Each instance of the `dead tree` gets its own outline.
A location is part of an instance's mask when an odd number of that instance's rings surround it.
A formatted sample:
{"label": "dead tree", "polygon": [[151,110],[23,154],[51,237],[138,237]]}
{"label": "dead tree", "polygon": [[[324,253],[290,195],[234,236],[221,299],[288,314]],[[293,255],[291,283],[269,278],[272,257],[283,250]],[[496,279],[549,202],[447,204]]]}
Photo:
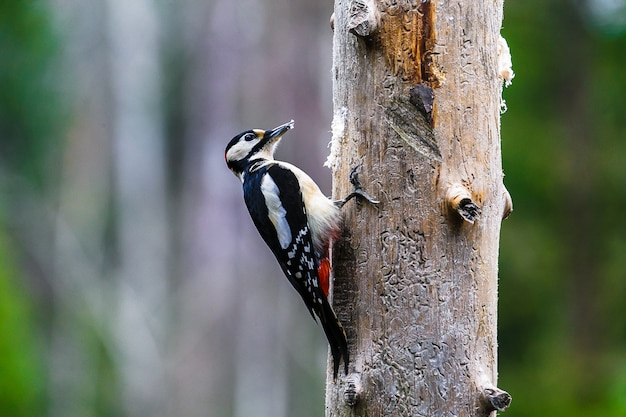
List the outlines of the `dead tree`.
{"label": "dead tree", "polygon": [[345,231],[333,248],[334,282],[334,306],[348,334],[351,357],[349,375],[334,382],[330,373],[327,381],[326,416],[486,416],[509,405],[510,395],[496,387],[497,268],[500,222],[511,210],[511,201],[503,183],[500,142],[500,111],[503,80],[513,75],[497,64],[509,51],[499,55],[503,0],[483,1],[336,0],[333,18],[334,39],[333,54],[334,99],[333,140],[328,163],[333,169],[333,194],[340,197],[350,192],[349,174],[356,166],[365,191],[382,201],[377,207],[362,203],[344,207]]}

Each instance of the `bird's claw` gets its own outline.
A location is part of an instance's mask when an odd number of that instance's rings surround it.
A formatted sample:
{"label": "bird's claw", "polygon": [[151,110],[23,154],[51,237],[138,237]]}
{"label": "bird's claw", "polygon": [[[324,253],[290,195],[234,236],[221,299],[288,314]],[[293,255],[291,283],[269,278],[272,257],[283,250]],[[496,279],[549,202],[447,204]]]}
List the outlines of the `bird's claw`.
{"label": "bird's claw", "polygon": [[376,200],[369,196],[366,192],[362,190],[362,186],[358,177],[358,170],[362,164],[357,164],[351,171],[349,177],[350,183],[354,186],[354,191],[348,195],[348,196],[341,200],[336,201],[335,203],[340,209],[350,200],[355,197],[362,198],[371,204],[376,205],[380,203],[380,201]]}

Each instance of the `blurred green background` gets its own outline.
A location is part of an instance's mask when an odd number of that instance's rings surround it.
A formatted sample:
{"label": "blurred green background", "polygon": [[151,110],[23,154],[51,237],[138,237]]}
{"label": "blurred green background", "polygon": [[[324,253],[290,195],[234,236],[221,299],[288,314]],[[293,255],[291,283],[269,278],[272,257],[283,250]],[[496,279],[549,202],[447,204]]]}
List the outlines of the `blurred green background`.
{"label": "blurred green background", "polygon": [[[242,204],[239,185],[223,164],[223,147],[236,132],[251,127],[268,128],[295,117],[300,140],[281,146],[280,155],[302,167],[330,191],[330,172],[323,168],[331,118],[331,1],[287,0],[159,0],[59,0],[37,1],[3,0],[0,13],[0,416],[318,416],[323,414],[326,343],[257,236]],[[504,93],[508,110],[502,117],[503,166],[516,211],[503,225],[500,256],[499,385],[514,396],[507,416],[626,416],[626,228],[621,217],[626,207],[626,2],[622,0],[507,0],[502,33],[511,47],[515,80]]]}

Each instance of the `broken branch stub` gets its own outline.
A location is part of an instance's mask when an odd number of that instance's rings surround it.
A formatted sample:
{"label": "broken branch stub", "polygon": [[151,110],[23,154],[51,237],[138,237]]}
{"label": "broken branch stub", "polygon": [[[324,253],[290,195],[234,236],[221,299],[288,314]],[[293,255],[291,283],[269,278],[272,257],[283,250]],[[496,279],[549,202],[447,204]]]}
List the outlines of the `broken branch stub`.
{"label": "broken branch stub", "polygon": [[378,27],[379,14],[375,3],[371,0],[354,0],[351,5],[349,14],[348,27],[349,32],[359,37],[366,39],[371,39],[376,34]]}

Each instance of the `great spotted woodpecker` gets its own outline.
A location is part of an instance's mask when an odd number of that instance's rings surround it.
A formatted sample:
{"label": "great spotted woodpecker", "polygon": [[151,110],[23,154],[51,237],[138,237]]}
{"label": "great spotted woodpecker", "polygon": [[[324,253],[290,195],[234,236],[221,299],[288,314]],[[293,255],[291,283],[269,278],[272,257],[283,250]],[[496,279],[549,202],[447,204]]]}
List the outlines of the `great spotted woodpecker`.
{"label": "great spotted woodpecker", "polygon": [[336,380],[341,357],[344,361],[344,371],[347,375],[349,359],[346,333],[328,301],[330,268],[329,245],[339,235],[341,218],[340,209],[351,197],[360,196],[373,203],[377,203],[360,190],[356,177],[350,179],[357,189],[343,200],[334,201],[324,196],[315,182],[303,171],[291,164],[274,159],[274,153],[281,138],[286,132],[294,127],[294,120],[270,130],[247,130],[235,136],[228,144],[225,151],[226,166],[242,181],[245,202],[254,223],[260,234],[275,256],[283,272],[302,298],[313,318],[318,317],[328,340],[333,358],[333,375]]}

